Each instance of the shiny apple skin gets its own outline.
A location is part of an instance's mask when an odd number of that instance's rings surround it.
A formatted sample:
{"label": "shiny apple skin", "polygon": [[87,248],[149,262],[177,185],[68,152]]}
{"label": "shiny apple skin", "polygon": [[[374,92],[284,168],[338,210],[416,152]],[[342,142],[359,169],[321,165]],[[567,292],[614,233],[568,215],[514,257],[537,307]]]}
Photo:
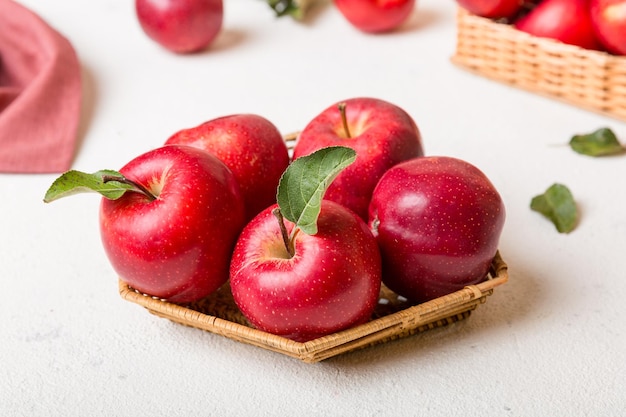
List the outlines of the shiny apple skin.
{"label": "shiny apple skin", "polygon": [[214,156],[195,148],[184,146],[166,146],[142,154],[125,165],[120,171],[125,176],[158,194],[157,200],[151,200],[143,194],[129,191],[117,200],[102,199],[100,210],[100,223],[101,239],[106,253],[114,269],[122,280],[138,291],[176,303],[186,303],[198,300],[208,295],[227,281],[230,258],[237,236],[244,226],[244,212],[243,201],[237,184],[230,170]]}
{"label": "shiny apple skin", "polygon": [[505,222],[505,208],[500,195],[482,171],[465,161],[449,157],[428,156],[404,162],[390,169],[381,179],[374,192],[370,209],[370,227],[376,237],[381,251],[383,264],[383,282],[395,292],[416,303],[427,301],[461,289],[466,285],[475,284],[483,280],[496,253],[500,236]]}
{"label": "shiny apple skin", "polygon": [[594,29],[598,38],[607,51],[613,54],[620,55],[626,55],[626,0],[591,0],[591,16]]}
{"label": "shiny apple skin", "polygon": [[457,3],[463,8],[473,14],[483,17],[495,19],[506,18],[511,18],[521,11],[524,4],[524,0],[457,0]]}
{"label": "shiny apple skin", "polygon": [[392,31],[405,22],[410,16],[415,7],[416,0],[334,0],[334,4],[346,19],[355,27],[363,32],[372,33],[379,33]]}
{"label": "shiny apple skin", "polygon": [[247,220],[251,220],[258,213],[276,202],[276,194],[279,181],[290,162],[290,158],[286,144],[281,134],[275,125],[265,118],[254,114],[234,114],[207,121],[195,127],[180,130],[167,139],[166,144],[184,144],[202,149],[215,155],[231,169],[239,185],[244,198]]}
{"label": "shiny apple skin", "polygon": [[197,52],[204,49],[210,45],[221,31],[223,20],[223,0],[135,0],[135,9],[138,20],[142,29],[147,36],[165,48],[175,53],[184,54]]}
{"label": "shiny apple skin", "polygon": [[564,43],[591,50],[602,50],[603,48],[595,34],[592,23],[589,0],[544,0],[539,3],[527,14],[514,23],[514,27],[534,36],[555,39]]}
{"label": "shiny apple skin", "polygon": [[412,117],[399,106],[380,99],[365,97],[358,97],[343,101],[346,105],[346,116],[352,138],[346,137],[340,112],[338,108],[339,102],[331,105],[311,120],[299,135],[295,145],[293,156],[294,160],[327,146],[345,146],[354,149],[357,154],[356,161],[342,171],[330,185],[324,198],[341,204],[357,213],[366,223],[368,218],[368,209],[373,189],[384,172],[397,163],[424,155],[420,131]]}
{"label": "shiny apple skin", "polygon": [[[242,233],[235,248],[231,265],[230,284],[234,300],[244,315],[258,329],[300,342],[304,342],[367,322],[377,304],[381,283],[381,263],[380,254],[374,237],[363,220],[342,206],[329,201],[323,201],[318,222],[318,234],[311,236],[300,232],[295,238],[295,255],[289,258],[283,243],[277,219],[272,213],[273,207],[266,209],[248,224]],[[285,221],[288,230],[292,230],[293,224]]]}

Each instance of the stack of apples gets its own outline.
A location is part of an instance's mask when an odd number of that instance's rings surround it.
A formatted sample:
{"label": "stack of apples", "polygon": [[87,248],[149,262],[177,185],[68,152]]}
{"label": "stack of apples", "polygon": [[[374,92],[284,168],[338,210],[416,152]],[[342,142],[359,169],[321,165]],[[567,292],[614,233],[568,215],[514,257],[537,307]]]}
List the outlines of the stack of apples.
{"label": "stack of apples", "polygon": [[626,55],[626,0],[457,0],[458,4],[472,14],[492,19],[500,19],[509,23],[520,30],[535,36],[555,39],[564,43],[591,50],[598,50],[617,55]]}
{"label": "stack of apples", "polygon": [[505,220],[505,210],[500,194],[482,171],[464,160],[446,156],[424,156],[421,134],[413,118],[399,106],[377,98],[357,97],[331,104],[300,131],[291,153],[277,127],[268,120],[255,114],[237,114],[213,119],[170,135],[162,146],[139,156],[117,171],[99,171],[91,175],[69,170],[53,183],[43,201],[50,201],[80,191],[98,191],[103,195],[100,212],[100,232],[106,255],[120,278],[141,293],[182,305],[202,299],[228,283],[236,304],[252,325],[262,330],[303,342],[369,321],[377,304],[382,283],[415,304],[434,299],[485,279],[496,251]]}

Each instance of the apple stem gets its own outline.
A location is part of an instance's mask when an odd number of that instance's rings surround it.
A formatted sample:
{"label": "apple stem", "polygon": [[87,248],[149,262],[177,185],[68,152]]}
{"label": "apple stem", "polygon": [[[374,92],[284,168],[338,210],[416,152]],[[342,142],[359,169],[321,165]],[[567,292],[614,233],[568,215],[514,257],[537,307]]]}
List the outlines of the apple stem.
{"label": "apple stem", "polygon": [[105,183],[109,182],[114,181],[133,186],[136,189],[131,191],[140,192],[145,195],[152,201],[156,200],[158,196],[156,196],[145,187],[138,183],[123,176],[107,175],[103,175],[101,180]]}
{"label": "apple stem", "polygon": [[[295,255],[295,250],[293,240],[295,237],[295,233],[290,237],[284,222],[284,218],[279,208],[275,208],[272,212],[277,219],[278,220],[281,233],[285,247],[291,258]],[[298,229],[295,227],[294,231]]]}
{"label": "apple stem", "polygon": [[352,137],[349,129],[346,114],[345,107],[346,109],[346,104],[347,103],[343,102],[337,105],[340,112],[343,126],[345,134],[347,138],[351,138]]}

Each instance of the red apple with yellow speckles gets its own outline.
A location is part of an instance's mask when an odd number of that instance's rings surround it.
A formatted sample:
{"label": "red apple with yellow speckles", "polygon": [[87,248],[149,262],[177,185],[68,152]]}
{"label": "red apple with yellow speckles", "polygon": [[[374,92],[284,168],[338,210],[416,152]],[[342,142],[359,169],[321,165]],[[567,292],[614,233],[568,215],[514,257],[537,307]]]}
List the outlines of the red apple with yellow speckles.
{"label": "red apple with yellow speckles", "polygon": [[287,147],[279,131],[273,123],[261,116],[253,114],[235,114],[210,120],[194,127],[178,131],[167,140],[166,144],[182,144],[196,147],[213,154],[226,164],[233,173],[238,183],[243,196],[248,220],[252,219],[258,213],[276,202],[276,190],[281,176],[289,164],[290,160]]}
{"label": "red apple with yellow speckles", "polygon": [[381,252],[383,265],[383,282],[395,292],[417,303],[433,299],[461,289],[466,285],[475,284],[484,279],[498,248],[499,239],[505,222],[505,208],[500,195],[486,175],[476,167],[465,161],[456,158],[440,156],[429,156],[415,159],[398,164],[385,173],[374,190],[369,212],[371,229],[376,236]]}
{"label": "red apple with yellow speckles", "polygon": [[[292,254],[285,247],[280,225],[273,213],[274,207],[267,208],[248,224],[239,237],[232,259],[230,283],[234,299],[241,311],[255,327],[270,333],[303,342],[336,332],[368,321],[377,303],[381,283],[380,254],[374,237],[363,220],[344,207],[331,201],[322,201],[318,224],[318,231],[314,236],[300,232],[295,236]],[[291,232],[295,224],[285,221],[287,232]]]}
{"label": "red apple with yellow speckles", "polygon": [[110,182],[129,181],[139,186],[115,199],[102,198],[100,212],[101,239],[106,253],[114,269],[122,280],[138,291],[176,303],[189,303],[205,297],[227,281],[230,258],[237,236],[244,226],[244,207],[237,183],[229,169],[213,155],[188,146],[165,146],[140,155],[120,169],[121,177],[114,176],[105,180]]}
{"label": "red apple with yellow speckles", "polygon": [[233,253],[230,270],[230,284],[234,300],[246,318],[259,329],[297,341],[304,342],[367,322],[376,307],[381,285],[381,263],[379,250],[373,235],[364,221],[352,211],[339,204],[323,199],[324,192],[339,172],[355,160],[355,151],[346,147],[328,147],[294,161],[282,176],[277,193],[277,204],[266,209],[248,223],[240,235]]}
{"label": "red apple with yellow speckles", "polygon": [[384,172],[395,164],[423,155],[423,150],[420,131],[415,121],[404,109],[393,103],[381,99],[366,97],[356,97],[333,104],[321,112],[309,122],[299,135],[296,142],[293,155],[294,160],[327,146],[343,146],[353,148],[358,155],[356,161],[339,175],[328,188],[325,198],[343,205],[358,214],[367,222],[368,208],[373,189]]}

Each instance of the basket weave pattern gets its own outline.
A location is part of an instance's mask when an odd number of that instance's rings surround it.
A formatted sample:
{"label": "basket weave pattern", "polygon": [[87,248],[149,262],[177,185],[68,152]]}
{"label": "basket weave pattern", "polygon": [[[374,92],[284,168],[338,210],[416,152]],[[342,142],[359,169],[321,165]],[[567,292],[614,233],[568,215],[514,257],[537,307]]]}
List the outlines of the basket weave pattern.
{"label": "basket weave pattern", "polygon": [[369,322],[346,330],[303,343],[294,341],[253,328],[247,321],[234,303],[230,289],[227,284],[206,298],[194,304],[183,306],[174,304],[139,293],[123,281],[119,280],[119,292],[123,299],[143,306],[151,313],[174,322],[224,336],[234,340],[284,354],[301,360],[308,363],[318,362],[331,357],[354,350],[387,342],[438,327],[448,325],[468,317],[474,309],[493,293],[494,288],[505,283],[508,279],[508,267],[498,252],[493,260],[489,276],[481,283],[469,286],[448,295],[417,305],[411,305],[383,285],[380,295],[380,302]]}
{"label": "basket weave pattern", "polygon": [[451,59],[453,63],[465,69],[483,76],[536,93],[561,100],[588,110],[595,111],[619,119],[626,120],[626,57],[621,57],[598,51],[588,50],[549,39],[532,36],[509,25],[473,15],[460,8],[457,14],[457,40],[455,53]]}

